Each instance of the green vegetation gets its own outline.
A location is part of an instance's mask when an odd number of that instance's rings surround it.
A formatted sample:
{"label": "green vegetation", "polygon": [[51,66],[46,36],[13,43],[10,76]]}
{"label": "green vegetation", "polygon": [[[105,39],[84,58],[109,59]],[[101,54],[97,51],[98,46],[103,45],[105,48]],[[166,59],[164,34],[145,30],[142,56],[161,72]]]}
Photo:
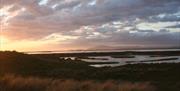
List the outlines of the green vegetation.
{"label": "green vegetation", "polygon": [[[87,66],[91,63],[81,61],[77,59],[76,60],[64,59],[59,59],[59,57],[57,54],[45,55],[29,55],[21,53],[13,52],[0,52],[0,74],[1,78],[3,78],[10,74],[11,75],[15,75],[15,77],[13,78],[8,78],[11,79],[19,79],[18,77],[24,81],[19,81],[23,84],[29,84],[24,86],[30,86],[30,89],[31,87],[33,82],[38,83],[45,83],[43,82],[45,78],[45,80],[53,79],[52,83],[52,80],[50,82],[51,85],[55,81],[59,79],[68,80],[70,79],[75,80],[75,83],[80,83],[84,84],[84,82],[89,81],[95,81],[94,83],[92,82],[92,84],[104,84],[109,80],[120,82],[129,81],[127,82],[132,83],[132,87],[137,83],[137,84],[147,82],[150,84],[150,89],[152,84],[158,91],[180,91],[180,78],[179,80],[180,74],[180,63],[160,64],[142,64],[128,65],[117,67],[110,67],[96,68],[89,66]],[[0,91],[9,91],[7,90],[1,90],[2,88],[7,86],[7,88],[14,89],[16,88],[16,86],[12,86],[8,84],[4,84],[4,80],[0,79]],[[148,90],[145,89],[141,90],[133,90],[129,89],[131,90],[106,90],[109,91],[152,91],[152,89]],[[36,87],[38,88],[34,90],[14,90],[15,91],[51,91],[49,90],[36,90],[42,85]],[[27,77],[31,77],[36,79],[32,81],[30,85],[29,82],[25,82],[26,79],[30,79]],[[63,90],[66,91],[85,91],[83,90]],[[15,82],[12,82],[13,84],[19,86],[19,84]],[[40,82],[35,82],[39,80],[35,78],[39,78]],[[95,90],[98,91],[107,91],[105,90]],[[71,85],[72,85],[74,86],[74,84],[73,80]],[[17,89],[20,89],[21,87],[17,87]],[[57,90],[50,90],[53,91],[59,91]],[[94,87],[96,85],[90,85]],[[23,86],[22,86],[22,88],[27,88]],[[75,86],[75,87],[79,88],[76,85]],[[35,87],[37,86],[33,87],[32,88],[37,88]],[[7,83],[6,81],[5,79],[5,83]],[[47,86],[46,83],[45,86]],[[68,86],[71,87],[73,86]],[[91,91],[93,90],[88,90]]]}

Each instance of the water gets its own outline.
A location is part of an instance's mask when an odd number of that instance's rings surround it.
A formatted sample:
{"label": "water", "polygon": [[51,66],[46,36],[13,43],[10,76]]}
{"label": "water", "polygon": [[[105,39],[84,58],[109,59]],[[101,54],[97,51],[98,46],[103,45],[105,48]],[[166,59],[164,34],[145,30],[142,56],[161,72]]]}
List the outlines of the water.
{"label": "water", "polygon": [[[151,57],[148,55],[135,55],[135,57],[133,58],[113,58],[109,56],[100,56],[92,57],[91,55],[91,58],[103,58],[108,60],[91,59],[82,59],[82,61],[91,62],[119,62],[116,64],[99,64],[89,65],[95,67],[101,67],[110,66],[112,67],[125,65],[130,64],[147,63],[145,64],[154,63],[179,63],[180,61],[180,56],[175,56],[159,57]],[[155,60],[164,59],[168,59],[171,58],[179,58],[175,60],[169,60],[153,61],[148,61],[150,60]],[[148,62],[145,62],[143,61],[147,61]],[[141,62],[142,61],[144,62]]]}
{"label": "water", "polygon": [[[147,63],[145,64],[154,63],[179,63],[180,61],[180,56],[174,56],[158,57],[152,57],[149,55],[132,55],[136,57],[132,58],[113,58],[110,56],[90,56],[90,58],[96,58],[94,59],[81,59],[82,61],[91,62],[119,62],[115,64],[107,64],[109,63],[105,64],[104,63],[102,64],[97,64],[91,65],[89,66],[97,67],[112,66],[112,67],[116,66],[120,66],[130,64]],[[123,52],[127,51],[142,52],[160,51],[180,51],[180,49],[150,49],[148,50],[105,50],[89,51],[85,50],[75,51],[46,51],[42,52],[44,51],[34,52],[26,52],[29,54],[45,54],[62,53],[85,53],[98,52],[102,53],[103,52]],[[169,58],[179,58],[175,60],[166,60],[167,59]],[[74,60],[77,57],[68,57],[66,58],[70,58]],[[160,59],[162,60],[160,61],[152,61],[155,60],[159,60]],[[106,60],[100,60],[102,59],[108,59]],[[165,59],[165,60],[163,60],[161,59]],[[151,61],[148,60],[153,60]]]}

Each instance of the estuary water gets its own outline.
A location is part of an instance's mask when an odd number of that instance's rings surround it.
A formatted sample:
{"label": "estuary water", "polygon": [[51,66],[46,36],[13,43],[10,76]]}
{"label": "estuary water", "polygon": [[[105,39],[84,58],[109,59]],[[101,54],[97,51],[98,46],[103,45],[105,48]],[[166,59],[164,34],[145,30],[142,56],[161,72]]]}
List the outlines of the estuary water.
{"label": "estuary water", "polygon": [[[95,59],[82,59],[83,61],[90,62],[107,62],[107,64],[98,64],[90,65],[94,67],[99,67],[112,66],[112,67],[116,66],[120,66],[130,64],[135,64],[144,63],[148,64],[153,63],[179,63],[180,61],[180,56],[174,56],[158,57],[152,57],[148,55],[134,55],[134,58],[114,58],[110,56],[100,56],[92,57],[92,56],[90,57]],[[118,62],[114,64],[108,64],[108,62]],[[100,60],[102,59],[107,59],[105,60]]]}

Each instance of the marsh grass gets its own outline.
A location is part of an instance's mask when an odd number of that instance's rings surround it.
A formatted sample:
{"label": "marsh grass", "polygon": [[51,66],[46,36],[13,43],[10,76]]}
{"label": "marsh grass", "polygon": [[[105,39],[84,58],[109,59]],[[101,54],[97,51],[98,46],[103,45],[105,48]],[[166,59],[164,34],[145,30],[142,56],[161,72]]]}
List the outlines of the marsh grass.
{"label": "marsh grass", "polygon": [[82,81],[66,79],[58,79],[46,78],[28,77],[24,77],[11,75],[7,75],[0,78],[0,91],[155,91],[155,88],[150,83],[146,82],[133,83],[129,82],[121,82],[110,80],[101,82],[90,80],[84,80]]}

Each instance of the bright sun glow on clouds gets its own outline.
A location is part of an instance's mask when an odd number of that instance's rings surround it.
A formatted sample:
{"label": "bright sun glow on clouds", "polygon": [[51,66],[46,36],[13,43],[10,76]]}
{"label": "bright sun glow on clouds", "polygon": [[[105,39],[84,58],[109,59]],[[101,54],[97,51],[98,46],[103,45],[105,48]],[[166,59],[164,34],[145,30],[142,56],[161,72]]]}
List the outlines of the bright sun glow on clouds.
{"label": "bright sun glow on clouds", "polygon": [[21,9],[16,11],[10,12],[10,9],[14,7],[13,5],[9,5],[11,6],[7,6],[0,9],[0,17],[2,18],[1,23],[1,25],[3,25],[7,26],[9,24],[9,20],[15,17],[21,12],[25,11],[25,8],[21,8]]}
{"label": "bright sun glow on clouds", "polygon": [[[59,46],[59,42],[68,43],[67,39],[68,40],[77,39],[77,37],[67,36],[60,35],[56,34],[52,34],[52,35],[46,37],[42,39],[34,41],[35,40],[26,40],[16,41],[12,41],[2,36],[0,37],[1,45],[1,49],[4,50],[9,50],[7,49],[16,50],[27,51],[32,50],[30,51],[35,51],[39,50],[40,52],[39,47],[43,47],[42,46],[43,44],[45,46],[43,46],[45,48],[47,47],[48,49],[50,43],[52,46],[52,44],[56,45],[58,44]],[[66,50],[69,48],[67,46],[67,49],[65,49],[62,45],[61,47],[61,50]],[[70,47],[69,49],[71,49]],[[43,50],[42,48],[41,50]]]}
{"label": "bright sun glow on clouds", "polygon": [[[138,28],[144,30],[153,30],[158,31],[162,29],[162,27],[166,27],[176,25],[180,23],[178,22],[162,22],[152,23],[148,23],[144,22],[146,23],[141,23],[137,25]],[[173,32],[177,32],[179,31],[171,30]]]}

